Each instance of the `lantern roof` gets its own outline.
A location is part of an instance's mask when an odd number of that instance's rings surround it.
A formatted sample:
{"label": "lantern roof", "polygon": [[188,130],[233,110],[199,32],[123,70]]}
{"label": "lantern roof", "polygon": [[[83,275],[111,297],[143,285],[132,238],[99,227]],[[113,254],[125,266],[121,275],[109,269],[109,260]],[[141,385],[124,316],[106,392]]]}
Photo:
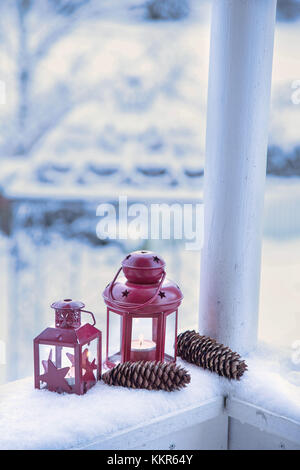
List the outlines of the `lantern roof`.
{"label": "lantern roof", "polygon": [[[105,289],[103,293],[103,297],[106,304],[112,308],[125,313],[132,311],[135,316],[139,312],[141,315],[151,313],[162,313],[168,311],[176,310],[184,297],[178,285],[171,280],[165,279],[160,288],[158,290],[158,284],[144,284],[130,283],[125,277],[121,277],[113,284],[111,296],[109,289],[109,284]],[[149,302],[151,298],[153,301]]]}
{"label": "lantern roof", "polygon": [[83,344],[93,339],[98,335],[100,331],[91,324],[88,323],[83,325],[76,329],[70,328],[69,329],[63,328],[57,328],[51,327],[47,328],[40,334],[35,338],[35,342],[39,342],[51,343],[60,344],[58,343],[72,345],[79,344]]}

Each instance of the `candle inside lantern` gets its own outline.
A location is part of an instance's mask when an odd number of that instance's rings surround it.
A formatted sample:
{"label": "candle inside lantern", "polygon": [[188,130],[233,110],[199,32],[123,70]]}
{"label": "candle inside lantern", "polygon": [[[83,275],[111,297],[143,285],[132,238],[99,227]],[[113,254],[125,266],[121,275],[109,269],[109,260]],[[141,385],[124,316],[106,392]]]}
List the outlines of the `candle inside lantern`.
{"label": "candle inside lantern", "polygon": [[132,340],[131,345],[131,360],[134,361],[142,361],[155,360],[156,347],[156,343],[152,340],[144,339],[144,335],[140,334],[138,339]]}

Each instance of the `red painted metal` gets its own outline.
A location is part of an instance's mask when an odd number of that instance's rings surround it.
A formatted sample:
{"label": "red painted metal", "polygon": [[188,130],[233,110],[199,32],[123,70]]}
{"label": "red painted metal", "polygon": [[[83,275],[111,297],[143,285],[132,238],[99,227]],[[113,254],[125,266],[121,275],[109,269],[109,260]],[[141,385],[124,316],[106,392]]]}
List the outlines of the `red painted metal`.
{"label": "red painted metal", "polygon": [[[87,392],[101,377],[101,331],[95,328],[95,319],[93,313],[82,309],[85,307],[84,303],[67,299],[61,301],[55,302],[50,306],[55,310],[55,327],[46,328],[43,332],[34,339],[34,381],[36,389],[45,388],[51,391],[73,393],[81,395]],[[92,316],[93,324],[88,323],[81,325],[81,317],[82,313],[87,313]]]}
{"label": "red painted metal", "polygon": [[[136,251],[126,256],[112,281],[104,290],[103,297],[107,307],[107,330],[106,367],[112,367],[119,362],[146,360],[169,361],[176,361],[176,344],[178,308],[183,298],[180,288],[173,281],[166,279],[165,266],[164,260],[155,253],[150,251]],[[167,316],[173,313],[176,315],[175,320],[174,343],[174,356],[165,353],[166,325]],[[121,345],[111,351],[111,326],[110,315],[119,315],[121,320],[121,331],[114,331],[112,337],[119,340],[116,344]],[[143,332],[144,327],[145,333],[135,336],[136,331]],[[124,275],[119,277],[122,270]]]}

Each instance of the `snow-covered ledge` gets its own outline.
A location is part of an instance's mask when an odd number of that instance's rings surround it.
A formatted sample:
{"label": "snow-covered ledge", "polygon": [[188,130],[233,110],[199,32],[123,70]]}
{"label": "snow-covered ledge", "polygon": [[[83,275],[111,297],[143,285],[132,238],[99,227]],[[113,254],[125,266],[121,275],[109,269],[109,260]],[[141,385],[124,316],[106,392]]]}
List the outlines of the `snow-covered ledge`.
{"label": "snow-covered ledge", "polygon": [[0,386],[0,449],[170,449],[210,449],[249,448],[300,448],[300,400],[299,387],[290,381],[290,370],[280,368],[282,361],[286,363],[287,358],[262,348],[260,352],[247,357],[249,369],[240,382],[230,381],[179,360],[191,372],[192,382],[186,389],[176,392],[153,392],[108,386],[100,382],[84,396],[61,395],[43,390],[34,390],[32,377]]}

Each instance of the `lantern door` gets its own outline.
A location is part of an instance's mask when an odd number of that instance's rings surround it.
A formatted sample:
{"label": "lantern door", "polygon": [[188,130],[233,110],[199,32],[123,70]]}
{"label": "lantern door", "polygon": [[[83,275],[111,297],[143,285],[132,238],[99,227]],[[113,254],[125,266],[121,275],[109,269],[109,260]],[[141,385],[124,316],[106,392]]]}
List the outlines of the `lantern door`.
{"label": "lantern door", "polygon": [[106,366],[111,367],[121,362],[122,358],[122,340],[123,320],[123,316],[111,310],[107,309],[107,331],[106,354]]}
{"label": "lantern door", "polygon": [[92,387],[101,376],[101,345],[98,337],[86,343],[81,346],[80,351],[81,356],[79,358],[79,375],[80,379],[81,393],[84,393]]}
{"label": "lantern door", "polygon": [[165,326],[165,335],[164,356],[164,360],[172,362],[172,361],[176,361],[177,347],[177,319],[178,313],[176,311],[169,313],[165,313],[165,320],[164,318]]}
{"label": "lantern door", "polygon": [[163,319],[162,315],[145,317],[144,315],[128,315],[126,319],[126,325],[124,325],[123,333],[124,343],[122,350],[124,357],[123,361],[131,361],[135,362],[140,361],[145,361],[162,360],[163,348]]}
{"label": "lantern door", "polygon": [[75,387],[75,368],[72,362],[72,358],[75,356],[74,347],[67,347],[62,345],[48,344],[38,344],[34,345],[36,349],[35,353],[36,381],[36,387],[52,391],[72,393]]}

